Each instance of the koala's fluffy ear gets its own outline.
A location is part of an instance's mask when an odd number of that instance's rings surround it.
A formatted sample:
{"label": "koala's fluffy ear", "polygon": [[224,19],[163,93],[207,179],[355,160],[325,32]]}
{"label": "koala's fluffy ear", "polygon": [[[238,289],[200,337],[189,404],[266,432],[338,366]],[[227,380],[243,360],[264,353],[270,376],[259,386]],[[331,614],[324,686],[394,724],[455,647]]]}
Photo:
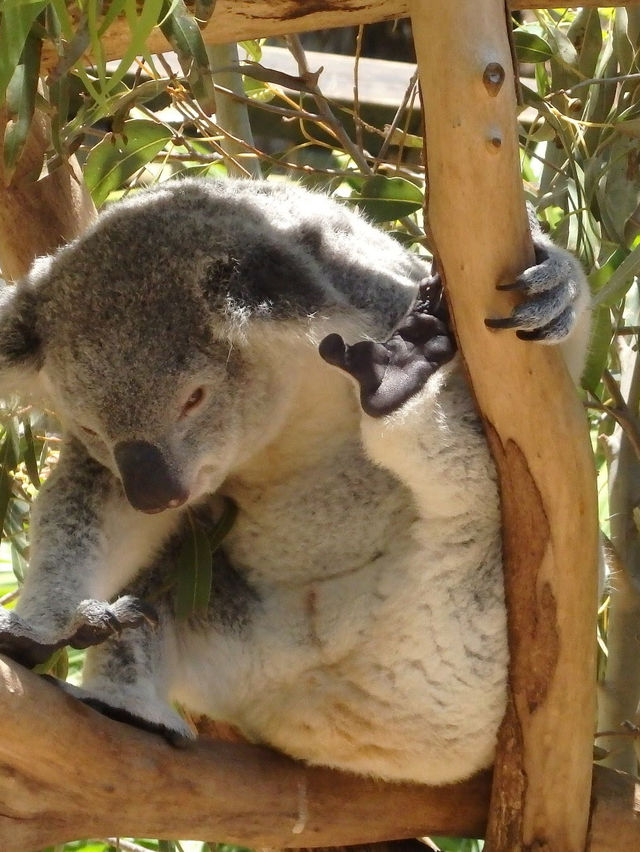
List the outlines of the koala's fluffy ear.
{"label": "koala's fluffy ear", "polygon": [[21,391],[34,378],[42,363],[42,349],[36,326],[36,293],[29,284],[9,285],[0,278],[0,390],[6,392],[14,390]]}
{"label": "koala's fluffy ear", "polygon": [[266,239],[259,244],[245,247],[209,263],[204,282],[205,293],[212,306],[241,314],[246,317],[281,319],[300,319],[337,302],[344,301],[322,274],[315,260],[298,247],[276,245]]}

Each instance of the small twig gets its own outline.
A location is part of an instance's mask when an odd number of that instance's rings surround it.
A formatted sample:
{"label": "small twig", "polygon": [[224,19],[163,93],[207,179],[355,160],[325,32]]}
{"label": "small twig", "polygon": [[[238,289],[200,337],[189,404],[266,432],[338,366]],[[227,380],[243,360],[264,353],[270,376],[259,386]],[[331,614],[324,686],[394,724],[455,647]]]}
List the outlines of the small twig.
{"label": "small twig", "polygon": [[149,852],[148,847],[143,847],[131,841],[130,841],[115,837],[109,837],[99,841],[109,845],[113,846],[118,850],[122,850],[122,852]]}
{"label": "small twig", "polygon": [[400,123],[402,116],[408,105],[414,93],[418,78],[418,71],[417,67],[410,79],[402,100],[385,135],[385,139],[376,158],[373,170],[377,170],[384,159],[392,142],[393,136]]}
{"label": "small twig", "polygon": [[354,121],[356,136],[356,143],[360,149],[364,149],[363,128],[360,118],[359,89],[359,64],[362,48],[362,42],[364,26],[360,25],[357,31],[353,74],[354,72],[354,86],[353,90],[354,94]]}
{"label": "small twig", "polygon": [[[373,175],[374,171],[363,151],[354,144],[341,123],[336,118],[326,98],[321,91],[317,83],[317,73],[313,75],[308,66],[304,49],[297,35],[290,35],[286,37],[287,45],[298,65],[300,77],[307,82],[309,91],[313,97],[319,112],[334,135],[341,145],[364,174]],[[422,230],[410,219],[406,217],[400,220],[413,236],[422,236]]]}
{"label": "small twig", "polygon": [[19,588],[14,590],[0,597],[0,607],[10,603],[14,601],[19,597],[20,592]]}
{"label": "small twig", "polygon": [[565,89],[560,89],[545,96],[545,100],[559,94],[566,94],[580,88],[587,87],[593,85],[604,85],[612,83],[626,82],[635,80],[640,81],[640,73],[633,73],[631,74],[621,75],[613,77],[606,77],[592,78],[581,81]]}

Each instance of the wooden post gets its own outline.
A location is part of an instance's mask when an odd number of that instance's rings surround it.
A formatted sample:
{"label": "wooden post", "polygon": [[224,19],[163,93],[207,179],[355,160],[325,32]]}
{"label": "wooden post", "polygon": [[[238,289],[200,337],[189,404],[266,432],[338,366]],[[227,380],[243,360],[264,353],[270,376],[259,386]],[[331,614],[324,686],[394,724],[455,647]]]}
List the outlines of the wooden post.
{"label": "wooden post", "polygon": [[488,834],[490,852],[532,849],[559,852],[583,852],[586,843],[591,782],[592,737],[595,715],[595,636],[597,553],[597,514],[593,466],[584,416],[557,350],[520,341],[513,334],[486,330],[483,318],[508,314],[510,304],[494,287],[510,280],[533,260],[521,183],[516,132],[515,87],[503,0],[412,0],[410,6],[425,110],[430,224],[438,259],[445,278],[460,345],[499,472],[503,510],[505,570],[511,660],[509,708],[500,733]]}

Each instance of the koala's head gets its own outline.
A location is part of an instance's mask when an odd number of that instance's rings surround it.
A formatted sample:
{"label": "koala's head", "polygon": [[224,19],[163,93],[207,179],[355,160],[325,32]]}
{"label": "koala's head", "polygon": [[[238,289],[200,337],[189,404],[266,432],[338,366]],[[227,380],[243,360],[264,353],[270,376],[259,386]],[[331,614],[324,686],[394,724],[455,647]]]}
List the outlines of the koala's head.
{"label": "koala's head", "polygon": [[196,182],[174,182],[110,208],[81,239],[35,265],[30,274],[15,287],[6,287],[0,303],[0,375],[15,386],[36,375],[60,417],[66,432],[82,443],[91,455],[119,476],[129,501],[137,509],[151,513],[180,505],[218,487],[231,470],[268,441],[283,418],[306,352],[314,352],[309,333],[311,318],[345,310],[304,247],[284,243],[265,216],[264,205],[253,206],[230,188]]}

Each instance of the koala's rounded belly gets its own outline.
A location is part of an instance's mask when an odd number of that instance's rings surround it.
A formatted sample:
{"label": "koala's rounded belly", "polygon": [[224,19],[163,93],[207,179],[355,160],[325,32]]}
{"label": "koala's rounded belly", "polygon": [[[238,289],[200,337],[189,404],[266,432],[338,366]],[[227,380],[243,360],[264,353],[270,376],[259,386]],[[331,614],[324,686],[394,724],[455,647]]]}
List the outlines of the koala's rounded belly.
{"label": "koala's rounded belly", "polygon": [[486,594],[469,591],[469,577],[446,576],[440,565],[435,576],[418,551],[390,554],[377,564],[343,577],[282,590],[266,595],[248,630],[234,634],[210,628],[207,632],[183,630],[179,638],[181,676],[175,697],[190,709],[236,725],[250,740],[269,744],[292,756],[315,763],[391,779],[438,784],[460,779],[491,763],[496,733],[504,712],[507,657],[499,545],[487,563],[474,567]]}

